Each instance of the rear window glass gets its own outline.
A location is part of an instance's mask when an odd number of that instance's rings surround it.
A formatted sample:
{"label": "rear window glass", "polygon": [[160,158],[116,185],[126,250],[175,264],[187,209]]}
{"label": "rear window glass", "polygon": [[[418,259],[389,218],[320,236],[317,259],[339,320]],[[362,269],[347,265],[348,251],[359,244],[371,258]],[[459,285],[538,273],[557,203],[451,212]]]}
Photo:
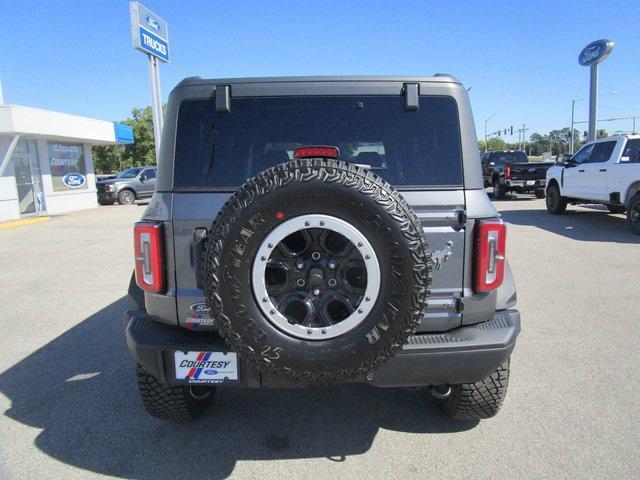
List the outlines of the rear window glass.
{"label": "rear window glass", "polygon": [[499,164],[524,163],[528,163],[528,157],[524,152],[520,151],[516,151],[512,152],[494,152],[491,154],[490,161]]}
{"label": "rear window glass", "polygon": [[462,165],[457,106],[451,97],[421,97],[418,111],[405,111],[403,96],[356,97],[318,97],[232,98],[231,112],[216,112],[214,100],[189,100],[182,103],[179,111],[175,153],[174,184],[175,188],[231,188],[240,186],[247,179],[267,168],[292,159],[294,149],[306,145],[331,145],[339,148],[342,160],[366,166],[392,184],[400,186],[462,186]]}

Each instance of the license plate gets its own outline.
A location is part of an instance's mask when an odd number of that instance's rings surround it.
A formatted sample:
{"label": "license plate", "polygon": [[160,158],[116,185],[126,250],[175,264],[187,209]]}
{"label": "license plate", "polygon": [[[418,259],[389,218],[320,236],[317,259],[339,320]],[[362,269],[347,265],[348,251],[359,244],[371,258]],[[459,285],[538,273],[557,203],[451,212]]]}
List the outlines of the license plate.
{"label": "license plate", "polygon": [[232,352],[227,353],[219,352],[196,351],[182,352],[176,351],[174,354],[174,359],[176,380],[185,381],[191,384],[215,384],[230,381],[238,380],[238,365],[236,353]]}
{"label": "license plate", "polygon": [[529,180],[531,181],[526,181],[526,185],[528,185],[526,186],[535,185],[535,181],[533,180]]}

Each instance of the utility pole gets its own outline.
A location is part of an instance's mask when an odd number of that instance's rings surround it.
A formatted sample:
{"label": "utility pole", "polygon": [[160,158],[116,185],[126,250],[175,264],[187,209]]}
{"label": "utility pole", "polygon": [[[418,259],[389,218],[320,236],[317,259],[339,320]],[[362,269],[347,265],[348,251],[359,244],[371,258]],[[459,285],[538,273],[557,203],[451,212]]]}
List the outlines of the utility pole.
{"label": "utility pole", "polygon": [[519,137],[519,142],[518,140],[519,148],[520,150],[524,151],[526,146],[526,136],[525,138],[526,131],[530,130],[527,128],[525,123],[523,123],[521,129],[518,129]]}
{"label": "utility pole", "polygon": [[488,139],[487,134],[487,124],[489,120],[493,118],[496,114],[497,113],[494,113],[491,115],[486,119],[485,120],[484,125],[484,129],[485,149],[485,153],[488,149],[488,145],[487,140]]}
{"label": "utility pole", "polygon": [[570,155],[574,155],[574,122],[575,104],[576,100],[574,98],[572,101],[571,126],[570,137]]}

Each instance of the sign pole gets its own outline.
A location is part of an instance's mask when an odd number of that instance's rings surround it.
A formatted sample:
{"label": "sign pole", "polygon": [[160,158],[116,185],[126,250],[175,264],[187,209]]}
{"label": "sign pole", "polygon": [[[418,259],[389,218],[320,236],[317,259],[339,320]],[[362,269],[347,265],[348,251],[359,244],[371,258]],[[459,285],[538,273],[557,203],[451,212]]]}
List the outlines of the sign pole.
{"label": "sign pole", "polygon": [[149,54],[148,59],[149,71],[150,87],[152,103],[152,114],[154,134],[154,139],[156,159],[157,160],[159,155],[161,134],[158,104],[157,106],[158,100],[155,66],[155,58]]}
{"label": "sign pole", "polygon": [[588,140],[590,141],[595,140],[596,136],[597,108],[598,84],[598,63],[593,63],[590,68],[590,85],[589,108],[589,121]]}
{"label": "sign pole", "polygon": [[155,74],[156,94],[157,98],[158,118],[159,132],[162,133],[163,127],[163,107],[162,100],[160,79],[159,66],[159,61],[154,57]]}

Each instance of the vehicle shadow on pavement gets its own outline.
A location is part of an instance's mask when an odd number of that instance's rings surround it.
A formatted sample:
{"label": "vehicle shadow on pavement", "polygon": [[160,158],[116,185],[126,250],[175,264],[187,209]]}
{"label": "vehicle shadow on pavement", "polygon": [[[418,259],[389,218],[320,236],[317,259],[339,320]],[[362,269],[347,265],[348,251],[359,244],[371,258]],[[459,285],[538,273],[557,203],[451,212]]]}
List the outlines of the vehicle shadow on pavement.
{"label": "vehicle shadow on pavement", "polygon": [[640,237],[631,233],[628,227],[626,216],[610,214],[603,212],[576,210],[568,207],[566,214],[558,215],[551,215],[545,210],[510,210],[500,211],[503,219],[509,223],[518,225],[533,226],[576,240],[584,241],[625,243],[640,243]]}
{"label": "vehicle shadow on pavement", "polygon": [[193,424],[186,425],[167,423],[152,418],[145,413],[140,402],[134,377],[134,366],[125,344],[122,318],[127,305],[124,297],[104,308],[21,361],[0,375],[0,390],[13,404],[4,415],[23,424],[43,430],[35,438],[35,445],[40,451],[72,466],[103,474],[140,479],[171,478],[224,478],[231,474],[238,460],[325,458],[329,461],[349,461],[349,456],[362,454],[368,451],[379,429],[426,434],[468,430],[478,422],[451,422],[441,415],[426,390],[380,389],[364,385],[352,385],[294,390],[270,390],[227,389],[218,391],[215,407]]}

